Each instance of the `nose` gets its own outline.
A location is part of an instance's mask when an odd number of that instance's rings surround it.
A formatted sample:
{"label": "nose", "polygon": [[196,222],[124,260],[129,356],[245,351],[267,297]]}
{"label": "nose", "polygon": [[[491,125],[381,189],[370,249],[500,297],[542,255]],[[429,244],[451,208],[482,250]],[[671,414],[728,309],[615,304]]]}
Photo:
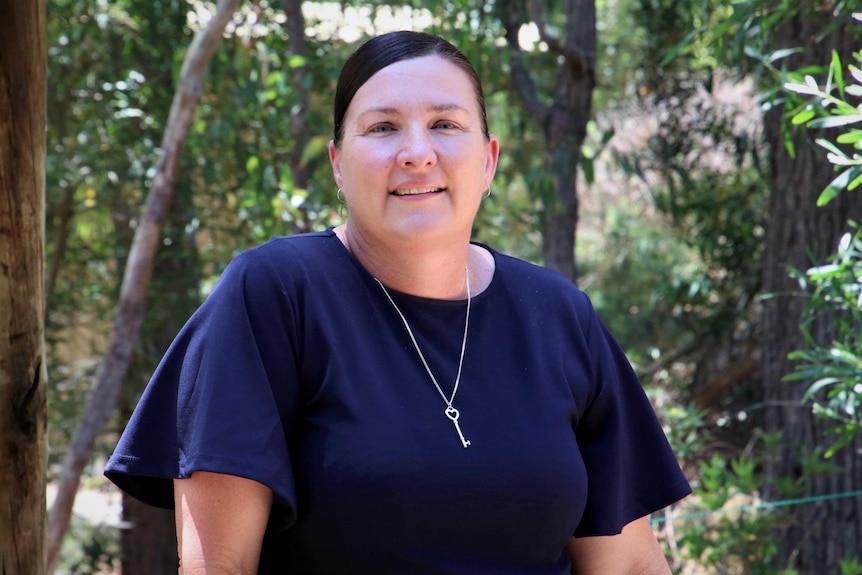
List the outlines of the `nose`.
{"label": "nose", "polygon": [[429,167],[436,164],[437,154],[431,134],[424,127],[405,130],[401,146],[398,152],[397,159],[399,165],[404,168],[414,168]]}

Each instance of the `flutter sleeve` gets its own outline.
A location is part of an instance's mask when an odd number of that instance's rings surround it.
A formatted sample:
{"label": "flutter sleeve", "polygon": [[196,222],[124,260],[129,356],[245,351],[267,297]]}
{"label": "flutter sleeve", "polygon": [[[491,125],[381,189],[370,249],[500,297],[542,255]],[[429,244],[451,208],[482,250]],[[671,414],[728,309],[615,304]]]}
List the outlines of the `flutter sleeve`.
{"label": "flutter sleeve", "polygon": [[644,390],[622,349],[604,324],[590,307],[589,312],[588,345],[593,364],[594,393],[577,426],[576,433],[588,475],[588,496],[584,514],[575,532],[576,537],[618,534],[627,523],[659,510],[690,494],[691,490]]}
{"label": "flutter sleeve", "polygon": [[296,495],[288,439],[291,426],[296,423],[299,390],[293,304],[272,266],[258,250],[250,250],[239,255],[226,269],[208,298],[186,323],[166,353],[145,390],[105,470],[105,475],[121,489],[150,505],[173,508],[172,479],[189,477],[193,471],[209,471],[245,477],[271,487],[282,525],[295,521]]}

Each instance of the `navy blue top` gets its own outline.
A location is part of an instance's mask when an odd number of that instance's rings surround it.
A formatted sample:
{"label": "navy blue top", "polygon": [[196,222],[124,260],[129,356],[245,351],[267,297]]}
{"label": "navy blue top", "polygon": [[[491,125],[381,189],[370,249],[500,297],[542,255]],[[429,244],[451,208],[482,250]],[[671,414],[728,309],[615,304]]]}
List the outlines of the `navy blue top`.
{"label": "navy blue top", "polygon": [[[226,269],[213,291],[177,336],[148,385],[104,473],[123,490],[151,505],[173,507],[172,478],[187,477],[197,469],[256,479],[273,490],[274,502],[261,556],[260,574],[425,574],[562,575],[569,572],[563,549],[570,536],[615,535],[626,524],[686,496],[690,490],[640,384],[624,354],[581,291],[556,272],[492,251],[496,266],[490,286],[473,300],[461,382],[454,404],[460,411],[460,426],[472,445],[465,449],[398,315],[380,287],[331,231],[277,238],[240,254]],[[435,377],[448,396],[456,375],[465,318],[465,301],[433,300],[390,291],[412,328]]]}

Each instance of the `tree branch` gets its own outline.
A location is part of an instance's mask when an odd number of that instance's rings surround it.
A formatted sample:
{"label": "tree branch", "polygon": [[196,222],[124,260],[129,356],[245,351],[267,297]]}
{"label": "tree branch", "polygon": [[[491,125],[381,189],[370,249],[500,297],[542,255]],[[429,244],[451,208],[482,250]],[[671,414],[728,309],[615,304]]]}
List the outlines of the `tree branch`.
{"label": "tree branch", "polygon": [[547,45],[549,50],[563,56],[577,74],[582,74],[593,68],[594,55],[585,54],[579,50],[575,30],[575,23],[569,18],[567,29],[566,44],[562,43],[548,31],[542,8],[542,3],[535,0],[526,0],[527,14],[536,26],[541,40]]}
{"label": "tree branch", "polygon": [[506,39],[509,49],[512,84],[519,95],[529,114],[544,127],[549,116],[549,107],[542,103],[531,76],[524,63],[518,37],[520,28],[523,23],[519,16],[516,2],[512,0],[506,0],[504,7],[506,14],[505,23]]}
{"label": "tree branch", "polygon": [[97,435],[114,414],[124,379],[143,323],[146,292],[151,275],[156,251],[161,238],[163,221],[171,201],[178,164],[194,116],[195,108],[203,90],[202,78],[221,39],[225,26],[242,0],[219,0],[215,13],[205,29],[196,33],[183,62],[179,86],[173,100],[155,176],[136,230],[130,254],[126,266],[111,337],[106,353],[100,366],[81,421],[65,458],[56,498],[50,513],[48,527],[48,573],[52,573],[58,557],[63,537],[68,527],[82,472],[89,459]]}

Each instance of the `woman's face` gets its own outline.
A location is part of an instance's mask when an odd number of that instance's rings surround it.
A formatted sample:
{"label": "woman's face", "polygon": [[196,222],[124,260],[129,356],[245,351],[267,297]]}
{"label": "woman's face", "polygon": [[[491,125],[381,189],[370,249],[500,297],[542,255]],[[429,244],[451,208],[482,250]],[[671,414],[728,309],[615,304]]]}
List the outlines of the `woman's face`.
{"label": "woman's face", "polygon": [[485,139],[476,95],[469,76],[458,66],[440,56],[427,56],[400,61],[380,70],[359,88],[349,105],[343,122],[344,135],[337,147],[330,141],[329,153],[336,181],[343,193],[350,212],[348,224],[357,232],[384,241],[388,238],[415,240],[469,236],[482,196],[494,175],[498,157],[498,142],[494,136]]}

